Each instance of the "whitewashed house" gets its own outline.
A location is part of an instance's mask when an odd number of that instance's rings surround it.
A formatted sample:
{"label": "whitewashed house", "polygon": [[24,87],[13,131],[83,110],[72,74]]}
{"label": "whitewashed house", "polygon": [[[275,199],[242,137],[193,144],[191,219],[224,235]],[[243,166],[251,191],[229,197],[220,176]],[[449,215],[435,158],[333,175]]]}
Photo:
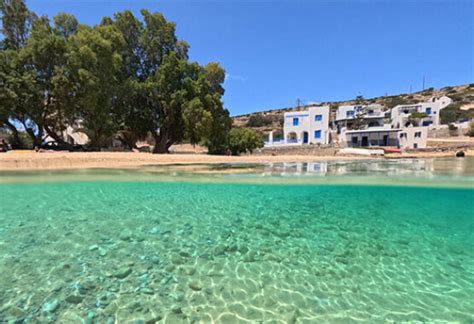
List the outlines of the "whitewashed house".
{"label": "whitewashed house", "polygon": [[324,144],[329,144],[330,139],[329,136],[329,106],[321,106],[317,107],[315,106],[303,111],[298,111],[286,112],[284,115],[284,143],[287,145]]}
{"label": "whitewashed house", "polygon": [[349,105],[339,106],[336,113],[336,118],[334,124],[337,129],[339,134],[342,131],[351,129],[352,126],[357,117],[359,116],[363,118],[368,127],[380,127],[384,125],[385,112],[383,110],[383,106],[378,104],[373,104],[371,105]]}
{"label": "whitewashed house", "polygon": [[391,123],[394,128],[400,128],[407,127],[414,124],[413,120],[410,119],[410,115],[413,113],[424,113],[428,116],[422,119],[415,121],[420,124],[414,126],[426,126],[435,127],[440,125],[440,111],[447,106],[452,103],[452,99],[446,96],[438,98],[434,97],[427,102],[415,104],[403,105],[398,105],[391,109]]}
{"label": "whitewashed house", "polygon": [[415,149],[426,148],[427,142],[427,133],[428,127],[417,127],[395,128],[391,128],[389,124],[383,127],[376,127],[357,130],[350,130],[345,132],[346,142],[346,146],[354,148],[361,147],[393,147],[403,149]]}

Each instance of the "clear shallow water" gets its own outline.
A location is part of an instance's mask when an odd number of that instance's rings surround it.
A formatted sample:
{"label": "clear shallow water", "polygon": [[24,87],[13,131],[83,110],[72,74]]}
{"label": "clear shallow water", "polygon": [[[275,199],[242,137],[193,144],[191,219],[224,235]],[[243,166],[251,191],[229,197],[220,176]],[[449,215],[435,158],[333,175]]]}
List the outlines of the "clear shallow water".
{"label": "clear shallow water", "polygon": [[425,160],[328,163],[316,164],[282,164],[259,166],[150,167],[138,170],[107,170],[52,172],[36,175],[29,173],[2,173],[0,182],[0,322],[10,320],[71,322],[94,321],[98,323],[160,320],[166,323],[210,322],[231,323],[245,322],[302,323],[371,321],[445,321],[468,323],[474,321],[474,219],[473,160]]}

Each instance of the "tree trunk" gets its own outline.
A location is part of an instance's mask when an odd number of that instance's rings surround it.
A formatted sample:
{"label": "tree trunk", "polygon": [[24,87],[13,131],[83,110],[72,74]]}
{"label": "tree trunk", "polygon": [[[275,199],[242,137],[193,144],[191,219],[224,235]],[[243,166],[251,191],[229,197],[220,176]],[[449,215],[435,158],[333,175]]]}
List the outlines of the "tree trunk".
{"label": "tree trunk", "polygon": [[13,148],[21,148],[17,146],[19,146],[22,144],[20,139],[18,130],[17,129],[10,121],[7,120],[2,123],[7,126],[12,133],[14,143],[9,143],[11,144]]}
{"label": "tree trunk", "polygon": [[153,138],[154,136],[155,143],[153,151],[154,154],[164,154],[169,153],[169,149],[170,145],[166,135],[164,134],[159,134],[153,133]]}
{"label": "tree trunk", "polygon": [[72,148],[72,145],[67,142],[60,136],[49,128],[50,127],[45,126],[44,128],[47,134],[57,142],[57,143],[62,145],[68,147]]}

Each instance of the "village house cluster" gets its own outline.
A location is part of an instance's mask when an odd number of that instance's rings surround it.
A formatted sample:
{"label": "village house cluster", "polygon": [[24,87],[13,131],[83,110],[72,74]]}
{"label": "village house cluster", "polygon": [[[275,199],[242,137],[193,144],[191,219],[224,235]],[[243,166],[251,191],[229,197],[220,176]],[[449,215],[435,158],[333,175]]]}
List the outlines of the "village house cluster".
{"label": "village house cluster", "polygon": [[405,105],[398,105],[390,110],[385,110],[383,106],[378,104],[362,105],[347,105],[339,106],[334,120],[330,120],[330,106],[314,106],[302,111],[293,111],[284,113],[283,139],[277,142],[273,140],[273,134],[271,134],[266,146],[285,145],[303,145],[312,144],[327,145],[332,144],[342,147],[394,147],[402,149],[426,148],[428,129],[439,127],[440,123],[440,111],[453,102],[448,96],[430,98],[429,102]]}

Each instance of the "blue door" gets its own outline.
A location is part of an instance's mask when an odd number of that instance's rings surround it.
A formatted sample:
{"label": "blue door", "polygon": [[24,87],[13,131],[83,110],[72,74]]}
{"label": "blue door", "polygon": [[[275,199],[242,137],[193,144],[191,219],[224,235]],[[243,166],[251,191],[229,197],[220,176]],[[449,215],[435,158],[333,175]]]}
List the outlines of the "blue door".
{"label": "blue door", "polygon": [[306,144],[308,143],[308,132],[304,132],[303,135],[303,143]]}

